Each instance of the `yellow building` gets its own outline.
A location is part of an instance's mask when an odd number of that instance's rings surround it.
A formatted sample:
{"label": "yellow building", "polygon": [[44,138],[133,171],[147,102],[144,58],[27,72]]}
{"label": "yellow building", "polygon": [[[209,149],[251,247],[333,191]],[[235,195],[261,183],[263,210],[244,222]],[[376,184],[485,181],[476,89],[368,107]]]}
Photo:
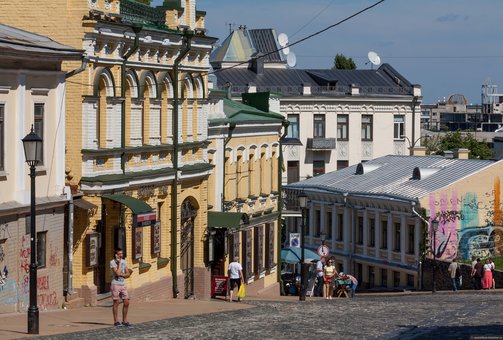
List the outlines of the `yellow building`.
{"label": "yellow building", "polygon": [[280,138],[283,130],[284,118],[279,114],[271,112],[279,108],[279,99],[267,93],[246,94],[243,98],[244,104],[228,99],[224,91],[212,91],[210,97],[208,138],[210,142],[208,153],[210,164],[216,166],[209,179],[209,188],[216,188],[208,193],[208,225],[209,243],[208,250],[213,279],[227,275],[228,265],[235,257],[239,257],[245,279],[249,283],[247,294],[258,295],[268,292],[276,292],[279,296],[278,273],[279,232],[278,215],[280,173],[278,167],[280,160]]}
{"label": "yellow building", "polygon": [[[66,184],[74,195],[67,211],[74,226],[64,241],[72,246],[65,263],[68,279],[66,285],[67,299],[93,304],[109,290],[111,276],[108,264],[116,247],[124,248],[128,265],[135,271],[127,283],[135,299],[157,298],[162,296],[209,297],[210,278],[204,258],[205,231],[207,222],[207,178],[211,169],[207,157],[206,90],[209,54],[215,39],[205,36],[204,21],[205,12],[196,10],[196,0],[165,1],[162,7],[152,8],[130,0],[107,0],[71,1],[55,0],[48,2],[29,1],[21,3],[2,2],[1,21],[51,37],[75,48],[85,50],[87,63],[73,73],[66,92]],[[65,68],[72,71],[81,65],[75,62],[67,62]]]}

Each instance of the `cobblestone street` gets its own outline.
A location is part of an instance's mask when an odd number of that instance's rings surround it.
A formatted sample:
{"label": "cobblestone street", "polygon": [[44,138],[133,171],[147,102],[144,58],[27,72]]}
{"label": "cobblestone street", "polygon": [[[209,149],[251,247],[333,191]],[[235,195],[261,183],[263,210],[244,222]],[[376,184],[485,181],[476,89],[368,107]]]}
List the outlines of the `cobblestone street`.
{"label": "cobblestone street", "polygon": [[144,339],[293,339],[319,338],[336,339],[361,338],[403,339],[452,338],[466,339],[472,336],[498,336],[503,340],[503,295],[499,292],[469,292],[453,293],[421,293],[397,296],[359,296],[354,299],[337,299],[333,300],[309,299],[305,302],[291,301],[245,301],[255,307],[250,309],[170,319],[137,324],[129,328],[107,328],[84,332],[66,334],[43,338],[48,339],[113,339],[117,338]]}

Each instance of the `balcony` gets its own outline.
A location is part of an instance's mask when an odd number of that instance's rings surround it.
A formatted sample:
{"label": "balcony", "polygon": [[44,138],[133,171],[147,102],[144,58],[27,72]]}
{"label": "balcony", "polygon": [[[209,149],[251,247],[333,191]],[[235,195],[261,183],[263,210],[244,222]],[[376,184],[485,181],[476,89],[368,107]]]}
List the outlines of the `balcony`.
{"label": "balcony", "polygon": [[307,144],[306,148],[312,150],[331,150],[336,148],[336,139],[334,138],[321,138],[317,137],[319,138],[308,138],[307,140]]}

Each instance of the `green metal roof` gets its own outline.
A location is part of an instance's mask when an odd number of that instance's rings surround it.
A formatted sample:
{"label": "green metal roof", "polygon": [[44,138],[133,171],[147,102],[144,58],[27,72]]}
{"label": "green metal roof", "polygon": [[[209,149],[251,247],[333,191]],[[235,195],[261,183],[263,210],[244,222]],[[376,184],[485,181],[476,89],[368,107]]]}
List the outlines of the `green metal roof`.
{"label": "green metal roof", "polygon": [[150,205],[145,202],[133,197],[121,194],[108,194],[101,196],[104,198],[118,202],[128,207],[135,214],[145,213],[153,211],[153,209]]}
{"label": "green metal roof", "polygon": [[235,229],[239,229],[242,218],[244,214],[236,212],[218,212],[208,211],[208,228],[220,228]]}
{"label": "green metal roof", "polygon": [[265,112],[251,106],[225,98],[224,101],[224,112],[230,121],[269,121],[280,122],[284,120],[284,118],[282,115],[272,112]]}

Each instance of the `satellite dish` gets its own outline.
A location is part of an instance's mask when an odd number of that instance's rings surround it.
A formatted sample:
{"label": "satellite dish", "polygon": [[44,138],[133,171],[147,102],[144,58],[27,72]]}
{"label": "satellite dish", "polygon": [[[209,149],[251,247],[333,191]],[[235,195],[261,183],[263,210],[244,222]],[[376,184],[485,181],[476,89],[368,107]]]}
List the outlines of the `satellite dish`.
{"label": "satellite dish", "polygon": [[289,47],[286,47],[282,48],[282,51],[284,55],[288,55],[290,53],[290,49]]}
{"label": "satellite dish", "polygon": [[292,52],[287,55],[287,65],[292,68],[295,67],[296,63],[296,56],[294,52]]}
{"label": "satellite dish", "polygon": [[278,36],[278,42],[281,47],[285,47],[288,43],[289,42],[287,34],[284,33],[280,33]]}
{"label": "satellite dish", "polygon": [[376,52],[372,51],[369,51],[368,53],[368,57],[369,61],[372,65],[376,65],[376,66],[380,65],[381,61],[379,56]]}

